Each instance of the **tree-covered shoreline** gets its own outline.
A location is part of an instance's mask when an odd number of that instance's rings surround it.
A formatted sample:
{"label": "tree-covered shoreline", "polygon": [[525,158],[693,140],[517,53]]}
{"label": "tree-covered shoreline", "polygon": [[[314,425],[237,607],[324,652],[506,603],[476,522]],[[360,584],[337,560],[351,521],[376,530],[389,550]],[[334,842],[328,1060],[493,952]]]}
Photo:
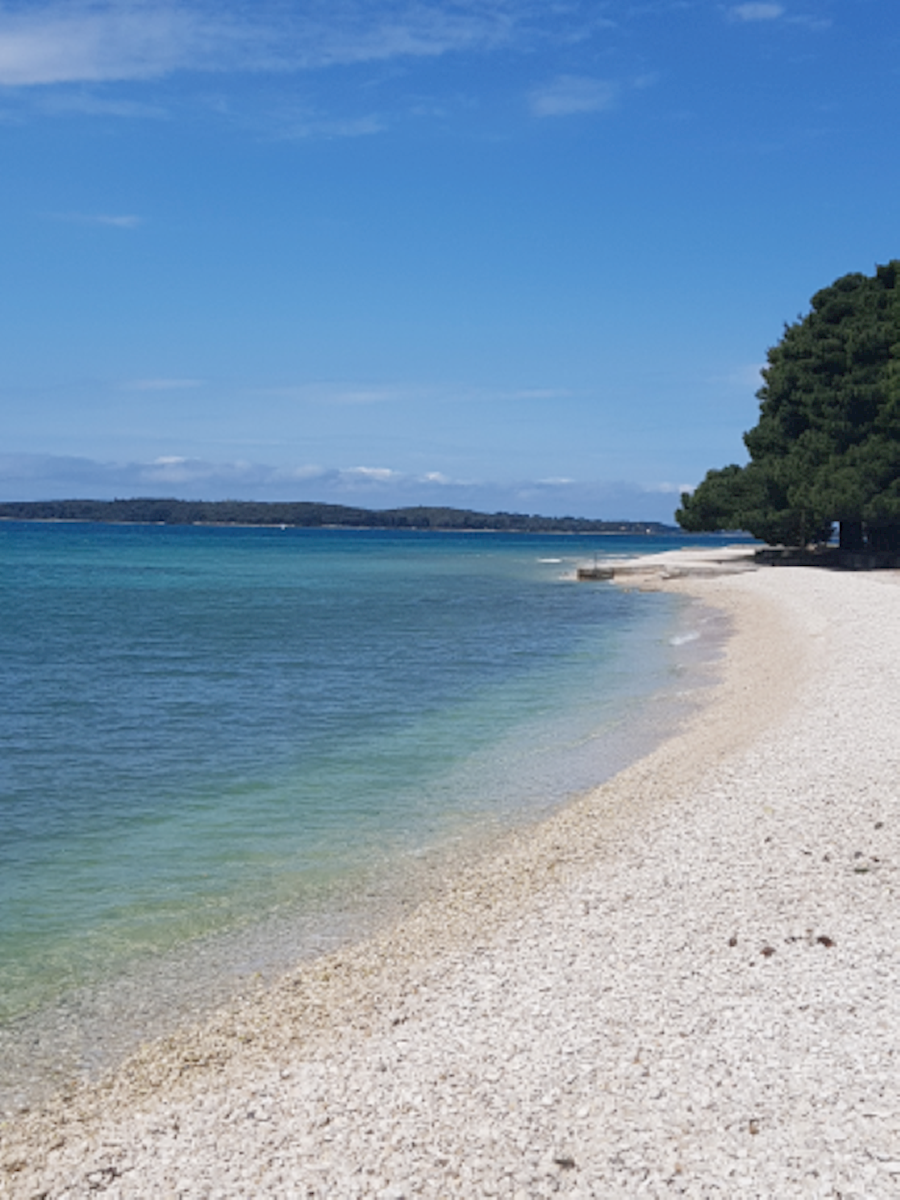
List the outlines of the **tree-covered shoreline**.
{"label": "tree-covered shoreline", "polygon": [[331,528],[549,533],[615,533],[635,535],[677,534],[676,527],[657,522],[608,521],[499,512],[491,514],[447,507],[419,506],[379,510],[312,502],[200,501],[165,498],[136,498],[108,500],[73,499],[44,501],[17,501],[0,503],[0,520],[35,521],[65,521],[118,524],[212,525],[311,528]]}

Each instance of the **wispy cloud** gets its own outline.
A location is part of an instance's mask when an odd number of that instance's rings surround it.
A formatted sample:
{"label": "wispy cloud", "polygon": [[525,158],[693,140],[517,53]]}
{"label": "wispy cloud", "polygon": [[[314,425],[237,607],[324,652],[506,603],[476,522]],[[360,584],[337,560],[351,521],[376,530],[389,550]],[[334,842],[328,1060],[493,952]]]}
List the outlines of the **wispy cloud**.
{"label": "wispy cloud", "polygon": [[193,11],[171,5],[154,6],[139,3],[76,3],[7,7],[0,14],[0,84],[12,86],[152,78],[209,55],[216,34]]}
{"label": "wispy cloud", "polygon": [[[356,139],[378,135],[418,114],[446,117],[446,98],[425,102],[417,95],[397,101],[388,87],[360,103],[359,88],[343,90],[339,104],[313,90],[328,86],[319,76],[331,69],[371,68],[369,75],[381,83],[427,60],[464,55],[483,61],[498,51],[529,56],[543,46],[580,59],[593,38],[604,36],[613,23],[597,14],[595,0],[566,0],[548,5],[540,0],[303,0],[303,4],[284,0],[61,0],[0,0],[0,95],[6,93],[10,110],[0,120],[23,120],[29,111],[57,117],[71,115],[131,119],[170,119],[187,101],[273,140]],[[586,74],[560,74],[532,91],[530,110],[541,117],[596,113],[614,107],[618,85]],[[233,75],[269,76],[277,96],[263,85],[234,105],[229,100]],[[281,76],[303,74],[306,93],[292,112]],[[123,90],[123,84],[157,84],[148,103]],[[201,92],[216,75],[221,79],[214,102]],[[167,81],[178,75],[194,77],[176,88]]]}
{"label": "wispy cloud", "polygon": [[321,382],[280,386],[259,389],[257,395],[292,399],[299,403],[306,403],[343,406],[367,405],[409,400],[420,394],[419,390],[411,386],[334,382]]}
{"label": "wispy cloud", "polygon": [[528,24],[529,3],[516,8],[495,0],[473,0],[452,4],[386,0],[374,5],[363,0],[336,0],[332,5],[314,1],[297,10],[266,0],[251,7],[225,3],[215,6],[202,0],[171,0],[153,4],[145,0],[60,0],[43,4],[6,4],[0,11],[0,84],[11,86],[150,79],[181,70],[297,70],[408,58],[435,57],[454,52],[489,49],[506,43]]}
{"label": "wispy cloud", "polygon": [[142,224],[143,218],[134,214],[95,214],[73,213],[52,213],[47,216],[51,220],[122,229],[133,229]]}
{"label": "wispy cloud", "polygon": [[488,49],[507,43],[513,36],[530,6],[522,5],[521,16],[508,4],[475,0],[453,5],[434,3],[367,3],[363,0],[344,0],[333,6],[315,8],[293,23],[293,44],[286,54],[285,63],[314,67],[415,57],[435,57],[453,52]]}
{"label": "wispy cloud", "polygon": [[185,378],[155,378],[128,381],[122,386],[126,389],[133,391],[156,392],[198,388],[204,385],[204,380]]}
{"label": "wispy cloud", "polygon": [[781,4],[766,2],[749,2],[733,6],[729,11],[729,15],[735,20],[747,22],[776,20],[784,15],[785,9]]}
{"label": "wispy cloud", "polygon": [[170,116],[169,111],[161,105],[123,99],[109,98],[80,91],[74,92],[68,91],[60,92],[55,90],[42,96],[39,105],[40,110],[51,115],[73,115],[104,116],[133,119],[162,119]]}
{"label": "wispy cloud", "polygon": [[559,401],[576,394],[567,388],[529,387],[511,389],[474,387],[468,384],[450,383],[433,384],[323,381],[254,389],[250,394],[261,398],[270,397],[293,400],[298,404],[311,404],[333,406],[353,406],[403,404],[414,404],[424,402],[455,403],[505,403]]}
{"label": "wispy cloud", "polygon": [[345,119],[308,116],[278,118],[277,140],[305,139],[314,137],[325,138],[353,138],[369,136],[384,132],[387,128],[385,121],[378,115],[373,114],[366,116]]}
{"label": "wispy cloud", "polygon": [[508,400],[536,401],[547,400],[559,400],[573,394],[569,389],[559,388],[543,388],[533,387],[507,391],[502,391],[495,393],[496,398]]}
{"label": "wispy cloud", "polygon": [[678,484],[666,481],[662,481],[651,485],[646,490],[664,495],[670,495],[679,497],[683,492],[693,490],[694,485],[682,483]]}
{"label": "wispy cloud", "polygon": [[355,482],[370,483],[382,483],[395,482],[402,478],[401,474],[389,468],[355,467],[338,472],[344,481],[351,484]]}
{"label": "wispy cloud", "polygon": [[711,382],[717,385],[725,385],[743,390],[750,389],[758,389],[763,381],[761,372],[767,364],[763,363],[744,364],[737,366],[727,374],[713,378]]}
{"label": "wispy cloud", "polygon": [[552,81],[532,91],[530,98],[532,112],[539,117],[554,117],[610,110],[614,106],[618,93],[617,85],[608,81],[585,76],[561,75]]}

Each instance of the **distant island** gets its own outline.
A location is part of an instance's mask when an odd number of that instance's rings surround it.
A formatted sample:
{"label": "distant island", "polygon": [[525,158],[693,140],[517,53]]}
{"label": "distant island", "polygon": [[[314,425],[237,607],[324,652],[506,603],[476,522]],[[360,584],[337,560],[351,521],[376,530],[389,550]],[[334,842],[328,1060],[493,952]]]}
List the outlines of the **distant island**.
{"label": "distant island", "polygon": [[183,525],[284,526],[300,528],[334,528],[551,533],[608,533],[638,535],[662,535],[679,533],[676,527],[657,522],[609,521],[570,517],[549,517],[501,512],[489,514],[447,507],[422,506],[377,510],[311,502],[204,501],[146,498],[122,500],[84,500],[28,501],[0,503],[0,519],[24,521],[63,521]]}

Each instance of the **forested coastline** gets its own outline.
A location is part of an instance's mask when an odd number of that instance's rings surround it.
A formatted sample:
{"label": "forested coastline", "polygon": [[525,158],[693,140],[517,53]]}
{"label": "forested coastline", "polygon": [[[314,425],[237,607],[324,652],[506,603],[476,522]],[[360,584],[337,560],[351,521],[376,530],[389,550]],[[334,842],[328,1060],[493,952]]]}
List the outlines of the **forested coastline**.
{"label": "forested coastline", "polygon": [[137,498],[133,499],[25,501],[0,503],[0,520],[199,525],[286,526],[300,528],[350,528],[547,533],[612,533],[657,535],[678,532],[674,527],[657,522],[608,521],[565,516],[560,518],[502,512],[490,514],[461,509],[423,506],[378,510],[312,502],[200,501],[165,498]]}

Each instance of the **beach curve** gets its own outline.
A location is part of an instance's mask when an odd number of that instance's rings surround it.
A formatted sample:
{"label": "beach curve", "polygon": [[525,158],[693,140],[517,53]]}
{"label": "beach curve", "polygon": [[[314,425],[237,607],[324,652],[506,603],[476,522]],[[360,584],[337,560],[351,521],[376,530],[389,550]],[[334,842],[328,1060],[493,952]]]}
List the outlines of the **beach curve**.
{"label": "beach curve", "polygon": [[845,575],[790,567],[665,583],[732,612],[735,628],[716,697],[678,736],[539,827],[509,836],[498,858],[476,864],[391,931],[300,969],[270,990],[231,1006],[202,1027],[148,1047],[114,1074],[4,1126],[0,1188],[10,1196],[180,1196],[711,1195],[899,1195],[900,1111],[894,1044],[900,1027],[897,895],[900,692],[900,595],[895,574]]}

